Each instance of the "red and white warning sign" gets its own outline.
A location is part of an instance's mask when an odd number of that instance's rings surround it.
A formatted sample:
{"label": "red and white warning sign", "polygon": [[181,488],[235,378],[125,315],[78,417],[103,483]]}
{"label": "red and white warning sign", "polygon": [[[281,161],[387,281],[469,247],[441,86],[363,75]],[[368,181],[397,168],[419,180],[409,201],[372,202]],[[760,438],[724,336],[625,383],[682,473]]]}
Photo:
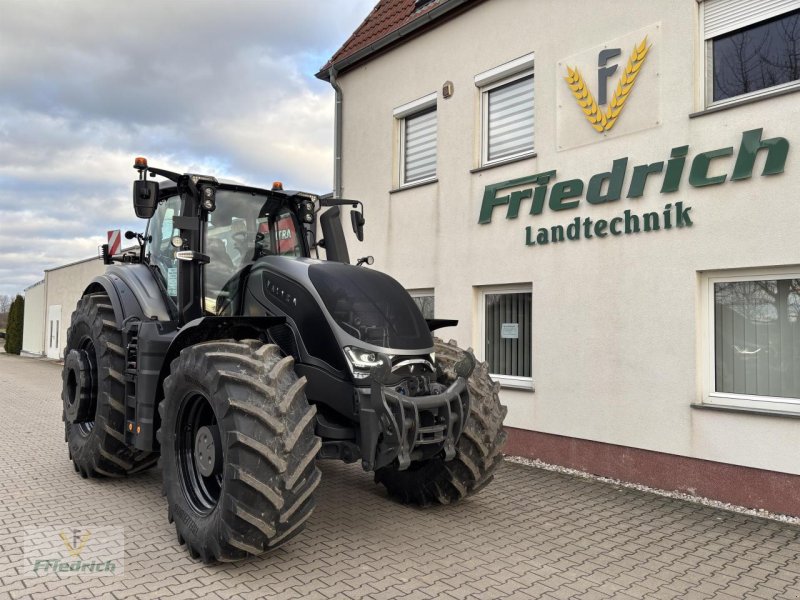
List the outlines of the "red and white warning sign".
{"label": "red and white warning sign", "polygon": [[114,255],[118,254],[121,248],[121,239],[120,230],[118,229],[116,230],[111,230],[107,232],[108,238],[108,249],[109,255]]}

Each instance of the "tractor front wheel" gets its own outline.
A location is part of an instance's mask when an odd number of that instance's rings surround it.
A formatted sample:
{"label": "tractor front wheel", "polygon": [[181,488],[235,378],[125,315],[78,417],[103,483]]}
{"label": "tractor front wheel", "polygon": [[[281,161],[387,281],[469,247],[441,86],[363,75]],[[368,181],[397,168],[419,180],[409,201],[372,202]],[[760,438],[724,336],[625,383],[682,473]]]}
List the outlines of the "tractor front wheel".
{"label": "tractor front wheel", "polygon": [[[503,429],[503,422],[508,409],[500,403],[498,395],[499,385],[490,378],[487,362],[478,363],[467,381],[470,398],[470,411],[464,430],[456,445],[457,454],[450,462],[440,458],[423,461],[412,462],[408,469],[401,471],[392,465],[378,469],[375,473],[375,481],[383,484],[391,497],[405,503],[425,506],[434,503],[447,504],[456,502],[481,490],[493,479],[495,471],[503,456],[501,452],[505,444],[507,435]],[[462,359],[464,351],[458,348],[454,341],[446,343],[436,337],[435,349],[439,382],[449,385],[456,379],[455,366]]]}
{"label": "tractor front wheel", "polygon": [[172,363],[164,385],[165,397],[160,405],[161,425],[159,433],[164,490],[168,503],[168,518],[175,523],[179,542],[187,545],[190,554],[205,561],[230,561],[261,554],[280,545],[298,533],[315,508],[313,493],[321,479],[314,460],[322,442],[314,434],[315,407],[309,405],[303,391],[305,380],[296,378],[291,357],[282,357],[277,346],[252,340],[203,342],[184,349]]}

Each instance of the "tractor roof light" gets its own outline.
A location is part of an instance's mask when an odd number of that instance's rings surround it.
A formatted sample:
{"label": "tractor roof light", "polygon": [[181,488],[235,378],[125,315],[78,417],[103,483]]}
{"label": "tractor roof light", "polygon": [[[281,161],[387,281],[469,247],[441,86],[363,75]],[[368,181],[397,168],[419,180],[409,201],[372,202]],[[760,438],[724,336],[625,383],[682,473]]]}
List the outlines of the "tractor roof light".
{"label": "tractor roof light", "polygon": [[202,197],[201,204],[203,209],[209,212],[213,212],[215,209],[215,189],[211,186],[202,186]]}
{"label": "tractor roof light", "polygon": [[274,181],[272,185],[272,190],[275,191],[283,191],[283,185],[281,181]]}
{"label": "tractor roof light", "polygon": [[144,157],[136,157],[134,163],[134,168],[142,170],[147,168],[147,159]]}

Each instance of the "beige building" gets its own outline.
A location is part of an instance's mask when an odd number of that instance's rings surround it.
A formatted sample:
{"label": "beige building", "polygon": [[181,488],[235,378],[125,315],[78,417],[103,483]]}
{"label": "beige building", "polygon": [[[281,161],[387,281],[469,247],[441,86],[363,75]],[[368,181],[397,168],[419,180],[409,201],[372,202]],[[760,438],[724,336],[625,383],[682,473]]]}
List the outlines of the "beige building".
{"label": "beige building", "polygon": [[23,353],[39,355],[58,360],[63,359],[63,351],[66,344],[66,335],[72,313],[84,291],[92,279],[104,273],[106,267],[98,256],[46,270],[44,280],[25,290],[26,304],[23,335]]}
{"label": "beige building", "polygon": [[44,313],[45,291],[45,281],[42,280],[24,289],[25,306],[23,328],[23,334],[22,353],[27,355],[38,356],[44,355],[44,321],[43,317]]}
{"label": "beige building", "polygon": [[318,75],[337,89],[336,193],[365,201],[366,241],[352,246],[433,306],[437,318],[458,318],[459,326],[442,332],[488,360],[508,409],[509,451],[610,476],[800,515],[800,252],[798,241],[800,168],[796,146],[800,146],[800,74],[793,49],[800,26],[799,0],[612,1],[599,5],[559,0],[382,0]]}

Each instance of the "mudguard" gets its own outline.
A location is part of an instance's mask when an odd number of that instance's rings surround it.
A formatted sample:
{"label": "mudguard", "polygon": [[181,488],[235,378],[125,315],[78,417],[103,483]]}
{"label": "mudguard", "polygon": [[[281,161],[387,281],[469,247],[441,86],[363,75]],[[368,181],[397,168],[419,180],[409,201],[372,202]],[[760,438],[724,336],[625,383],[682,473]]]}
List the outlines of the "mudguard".
{"label": "mudguard", "polygon": [[104,274],[95,278],[84,291],[83,295],[103,291],[109,296],[114,312],[118,326],[121,330],[126,320],[132,317],[141,320],[148,320],[171,321],[172,317],[162,292],[149,268],[142,264],[110,265]]}

